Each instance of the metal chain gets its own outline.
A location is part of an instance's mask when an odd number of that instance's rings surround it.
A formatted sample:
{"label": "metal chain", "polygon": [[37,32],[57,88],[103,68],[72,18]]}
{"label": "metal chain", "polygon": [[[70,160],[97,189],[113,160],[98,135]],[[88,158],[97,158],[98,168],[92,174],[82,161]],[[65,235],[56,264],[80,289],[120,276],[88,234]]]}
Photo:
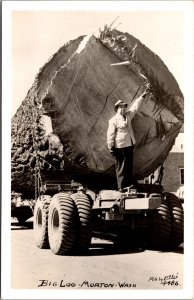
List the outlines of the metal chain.
{"label": "metal chain", "polygon": [[[35,95],[32,101],[31,99],[31,107],[32,125],[32,132],[33,146],[35,154],[35,162],[36,160],[35,167],[35,200],[36,200],[41,197],[41,192],[43,191],[42,186],[42,181],[40,169],[40,162],[38,152],[38,150],[36,138],[36,131],[38,119],[38,114],[36,106],[35,108],[36,102],[38,103],[38,100],[37,91]],[[32,102],[34,99],[34,103],[32,103]]]}

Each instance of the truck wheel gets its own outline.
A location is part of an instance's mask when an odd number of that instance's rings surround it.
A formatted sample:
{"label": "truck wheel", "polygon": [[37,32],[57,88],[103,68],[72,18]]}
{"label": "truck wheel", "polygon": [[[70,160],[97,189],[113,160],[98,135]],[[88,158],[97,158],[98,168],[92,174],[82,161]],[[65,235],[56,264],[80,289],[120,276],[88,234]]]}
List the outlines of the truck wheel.
{"label": "truck wheel", "polygon": [[160,207],[150,212],[149,217],[149,223],[148,242],[149,246],[156,248],[163,248],[167,247],[170,239],[171,227],[171,216],[169,208],[165,200],[163,199],[161,204]]}
{"label": "truck wheel", "polygon": [[85,194],[81,193],[77,192],[79,193],[74,194],[71,196],[75,203],[77,208],[79,219],[79,227],[77,236],[76,241],[76,247],[75,251],[77,252],[83,253],[87,251],[91,242],[92,234],[92,205],[90,199]]}
{"label": "truck wheel", "polygon": [[35,241],[38,248],[43,249],[47,249],[49,248],[48,233],[48,215],[49,207],[51,200],[51,196],[47,195],[43,195],[40,199],[37,200],[34,211],[34,227]]}
{"label": "truck wheel", "polygon": [[49,209],[48,226],[48,232],[50,247],[53,253],[59,255],[63,255],[68,254],[72,251],[76,237],[77,213],[74,201],[70,197],[67,193],[58,193],[53,196]]}
{"label": "truck wheel", "polygon": [[184,214],[182,205],[180,199],[175,195],[171,193],[165,192],[164,194],[164,198],[165,198],[170,210],[172,218],[172,223],[170,239],[170,245],[174,247],[178,247],[183,241],[184,235]]}

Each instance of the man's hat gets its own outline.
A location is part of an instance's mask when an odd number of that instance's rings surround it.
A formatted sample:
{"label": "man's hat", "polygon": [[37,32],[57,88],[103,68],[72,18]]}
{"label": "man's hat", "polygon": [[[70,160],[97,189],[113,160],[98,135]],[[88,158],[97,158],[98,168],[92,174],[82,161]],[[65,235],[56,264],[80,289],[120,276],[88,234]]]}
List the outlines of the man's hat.
{"label": "man's hat", "polygon": [[121,106],[126,106],[126,107],[129,105],[121,100],[118,100],[115,104],[115,111],[117,111],[118,107]]}

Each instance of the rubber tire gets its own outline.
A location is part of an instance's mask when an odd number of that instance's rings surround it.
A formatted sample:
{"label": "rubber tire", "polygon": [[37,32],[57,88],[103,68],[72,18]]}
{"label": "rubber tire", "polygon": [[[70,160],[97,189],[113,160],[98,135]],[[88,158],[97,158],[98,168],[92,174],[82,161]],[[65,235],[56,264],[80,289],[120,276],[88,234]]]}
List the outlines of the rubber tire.
{"label": "rubber tire", "polygon": [[79,224],[77,236],[76,241],[75,251],[82,254],[86,253],[88,250],[91,242],[92,236],[92,205],[91,201],[89,197],[83,193],[78,192],[78,193],[71,195],[71,197],[74,201],[77,208],[79,220]]}
{"label": "rubber tire", "polygon": [[158,248],[162,249],[168,247],[171,231],[171,214],[168,206],[165,200],[163,199],[162,198],[162,202],[159,208],[149,212],[149,224],[148,241],[148,245],[154,248],[158,249]]}
{"label": "rubber tire", "polygon": [[49,209],[48,226],[48,231],[49,241],[50,247],[53,253],[57,255],[64,255],[71,254],[75,241],[76,237],[77,219],[77,213],[74,201],[71,199],[69,194],[65,193],[58,193],[53,196]]}
{"label": "rubber tire", "polygon": [[172,223],[170,241],[170,246],[174,247],[178,247],[182,242],[183,244],[184,236],[184,214],[182,205],[180,199],[175,195],[172,193],[167,192],[163,193],[163,195],[164,198],[168,204],[169,208],[172,218]]}
{"label": "rubber tire", "polygon": [[34,211],[34,229],[35,241],[38,248],[43,249],[49,249],[48,230],[48,218],[49,206],[52,198],[48,195],[44,195],[39,199],[37,200]]}

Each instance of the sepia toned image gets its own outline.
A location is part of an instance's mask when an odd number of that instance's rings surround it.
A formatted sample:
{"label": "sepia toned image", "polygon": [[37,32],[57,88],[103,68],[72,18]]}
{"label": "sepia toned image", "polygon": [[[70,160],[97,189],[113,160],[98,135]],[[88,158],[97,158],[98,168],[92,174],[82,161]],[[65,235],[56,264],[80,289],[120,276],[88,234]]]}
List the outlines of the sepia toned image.
{"label": "sepia toned image", "polygon": [[[141,7],[133,2],[119,6],[117,2],[105,2],[105,7],[80,2],[83,6],[75,8],[68,1],[54,7],[52,2],[22,4],[16,1],[9,10],[9,42],[8,51],[10,58],[9,88],[10,104],[4,111],[9,111],[8,117],[3,116],[9,126],[10,132],[9,149],[3,150],[11,154],[8,171],[5,175],[8,183],[4,186],[3,195],[9,198],[3,206],[9,219],[5,221],[7,235],[3,233],[2,238],[7,237],[8,245],[2,252],[3,258],[7,250],[10,263],[4,284],[6,299],[58,299],[113,298],[130,299],[134,297],[142,299],[182,299],[187,290],[187,297],[192,297],[192,270],[184,271],[191,257],[193,237],[185,237],[185,228],[192,230],[189,224],[193,206],[187,209],[187,186],[185,172],[185,154],[188,148],[184,138],[188,122],[185,118],[185,105],[188,95],[185,43],[186,18],[189,6],[180,4],[179,9],[175,10],[160,2],[161,8],[145,0]],[[187,249],[189,239],[191,249]],[[4,125],[3,133],[8,128]],[[3,96],[3,110],[5,101]]]}

